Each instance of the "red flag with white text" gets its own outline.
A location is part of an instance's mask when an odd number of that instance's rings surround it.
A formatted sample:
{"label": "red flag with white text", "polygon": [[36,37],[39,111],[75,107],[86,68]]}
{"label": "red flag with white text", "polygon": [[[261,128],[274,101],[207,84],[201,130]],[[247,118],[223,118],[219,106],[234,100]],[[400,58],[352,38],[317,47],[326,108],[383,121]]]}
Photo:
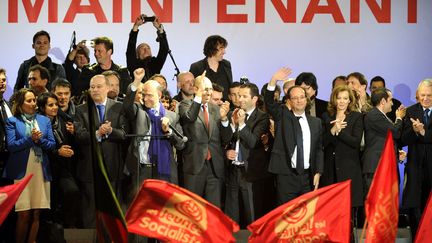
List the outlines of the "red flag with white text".
{"label": "red flag with white text", "polygon": [[399,211],[399,194],[396,155],[392,133],[388,131],[383,151],[365,202],[365,210],[367,223],[366,236],[366,242],[395,242],[398,224]]}
{"label": "red flag with white text", "polygon": [[2,187],[0,187],[0,225],[1,225],[15,204],[19,197],[33,175],[31,175],[33,174],[29,175],[19,182],[15,184]]}
{"label": "red flag with white text", "polygon": [[423,213],[423,215],[419,225],[419,227],[416,234],[415,243],[427,243],[431,242],[432,238],[432,191],[429,196],[429,198]]}
{"label": "red flag with white text", "polygon": [[351,226],[350,222],[351,216],[351,179],[343,182],[337,183],[305,194],[282,205],[272,211],[249,225],[248,228],[252,233],[249,239],[249,243],[276,242],[350,242]]}
{"label": "red flag with white text", "polygon": [[232,234],[239,230],[239,226],[218,208],[197,195],[185,189],[173,184],[159,180],[150,179],[145,180],[138,194],[127,212],[126,217],[129,232],[134,233],[168,242],[236,242]]}

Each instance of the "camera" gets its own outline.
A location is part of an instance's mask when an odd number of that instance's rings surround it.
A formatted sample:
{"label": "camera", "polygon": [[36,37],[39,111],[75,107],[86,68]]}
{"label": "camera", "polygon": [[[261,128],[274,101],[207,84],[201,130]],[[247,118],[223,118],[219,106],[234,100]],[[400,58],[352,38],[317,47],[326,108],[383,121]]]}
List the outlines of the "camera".
{"label": "camera", "polygon": [[142,13],[141,18],[143,21],[144,22],[152,22],[157,18],[154,16],[147,16],[149,17],[144,16],[144,13],[143,15]]}

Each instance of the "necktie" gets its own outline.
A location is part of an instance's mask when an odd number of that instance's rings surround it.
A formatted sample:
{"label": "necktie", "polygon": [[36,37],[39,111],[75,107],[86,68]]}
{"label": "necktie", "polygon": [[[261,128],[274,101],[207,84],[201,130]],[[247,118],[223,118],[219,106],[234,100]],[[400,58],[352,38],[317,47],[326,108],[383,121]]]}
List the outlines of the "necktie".
{"label": "necktie", "polygon": [[104,122],[105,106],[103,105],[97,104],[99,105],[96,105],[98,109],[99,113],[99,119],[100,123],[103,123]]}
{"label": "necktie", "polygon": [[8,118],[7,113],[5,107],[4,100],[0,100],[0,106],[1,118],[4,123],[7,119]]}
{"label": "necktie", "polygon": [[423,119],[425,127],[427,125],[429,121],[430,116],[429,118],[429,113],[430,109],[428,108],[424,110],[424,114]]}
{"label": "necktie", "polygon": [[[297,126],[296,133],[295,131],[296,136],[297,154],[296,169],[299,174],[302,174],[304,171],[304,160],[303,141],[302,134],[301,130],[300,121],[298,121]],[[299,120],[303,117],[297,117],[297,120]]]}
{"label": "necktie", "polygon": [[[202,105],[204,117],[205,123],[205,125],[209,133],[210,133],[209,120],[209,115],[207,111],[206,105]],[[210,160],[211,158],[211,154],[209,148],[207,152],[206,160]]]}

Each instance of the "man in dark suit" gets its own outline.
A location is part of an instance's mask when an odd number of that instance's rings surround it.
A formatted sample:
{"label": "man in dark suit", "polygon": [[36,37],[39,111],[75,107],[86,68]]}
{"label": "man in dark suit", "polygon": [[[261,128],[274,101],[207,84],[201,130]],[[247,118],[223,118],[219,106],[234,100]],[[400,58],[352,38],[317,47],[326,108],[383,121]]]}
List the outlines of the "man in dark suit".
{"label": "man in dark suit", "polygon": [[221,185],[224,174],[224,162],[221,141],[221,136],[220,132],[221,120],[227,121],[227,114],[229,110],[229,103],[225,102],[221,107],[219,107],[210,103],[212,92],[212,84],[210,80],[205,77],[205,71],[204,74],[196,78],[194,83],[195,91],[195,98],[192,100],[183,100],[180,104],[179,111],[184,133],[189,139],[182,153],[184,180],[184,187],[189,190],[203,197],[217,207],[221,206]]}
{"label": "man in dark suit", "polygon": [[278,80],[286,80],[292,70],[288,68],[280,68],[272,77],[267,87],[267,91],[264,97],[267,109],[275,121],[276,125],[275,139],[272,151],[269,167],[269,172],[276,174],[276,190],[279,204],[282,204],[312,190],[318,188],[320,177],[323,172],[322,124],[320,119],[311,116],[305,113],[307,102],[307,93],[302,87],[295,85],[288,90],[288,99],[291,107],[291,111],[284,105],[277,105],[274,100],[274,90]]}
{"label": "man in dark suit", "polygon": [[[396,141],[401,138],[402,128],[402,120],[404,117],[406,112],[405,108],[401,107],[396,110],[396,119],[395,123],[386,116],[391,110],[393,105],[392,98],[392,93],[387,89],[383,88],[379,88],[372,92],[371,99],[372,104],[374,107],[365,115],[364,122],[365,149],[362,158],[363,166],[362,170],[365,188],[365,195],[367,195],[370,186],[384,147],[386,136],[388,130],[392,131],[393,139]],[[395,153],[397,153],[397,141],[395,143]]]}
{"label": "man in dark suit", "polygon": [[[386,88],[386,84],[384,78],[380,76],[374,76],[370,81],[369,88],[371,93],[375,90],[379,88]],[[395,121],[396,117],[396,110],[400,107],[402,103],[397,99],[393,97],[392,99],[393,105],[391,109],[391,111],[386,114],[391,121]]]}
{"label": "man in dark suit", "polygon": [[[107,173],[110,181],[115,191],[117,191],[117,184],[121,177],[124,166],[124,153],[122,150],[122,145],[125,140],[125,133],[126,120],[123,114],[122,104],[107,98],[107,94],[109,89],[109,82],[104,75],[96,75],[90,81],[90,96],[95,104],[90,111],[88,109],[88,104],[83,104],[77,107],[76,112],[76,119],[74,123],[76,140],[79,145],[80,153],[80,157],[77,162],[77,177],[82,195],[82,202],[83,224],[84,228],[91,228],[95,226],[95,210],[92,157],[90,149],[90,122],[95,122],[97,129],[96,134],[96,138],[100,144],[104,158]],[[94,113],[94,121],[89,121],[89,112]]]}
{"label": "man in dark suit", "polygon": [[273,182],[271,174],[267,173],[269,158],[260,139],[262,135],[269,132],[269,116],[265,113],[257,108],[256,104],[259,98],[259,92],[258,88],[255,84],[247,83],[240,86],[239,91],[239,102],[240,108],[236,108],[229,117],[230,124],[223,123],[222,134],[225,143],[230,142],[226,154],[229,161],[227,173],[225,210],[226,214],[239,223],[242,214],[245,220],[241,223],[248,225],[256,219],[264,215],[264,201],[274,201],[271,194],[272,190]]}
{"label": "man in dark suit", "polygon": [[[3,96],[6,91],[7,87],[7,83],[6,70],[0,67],[0,175],[3,175],[3,171],[5,164],[9,157],[9,153],[6,147],[6,120],[10,117],[12,117],[12,113],[7,101],[5,100]],[[15,233],[14,235],[16,216],[14,210],[11,210],[8,216],[0,227],[0,242],[15,242]],[[7,179],[0,176],[0,187],[13,184],[13,180]]]}
{"label": "man in dark suit", "polygon": [[402,137],[403,145],[408,145],[408,157],[405,169],[406,181],[406,185],[404,189],[402,204],[404,208],[409,209],[410,225],[414,236],[421,216],[427,201],[428,196],[431,191],[432,179],[432,116],[431,112],[432,108],[432,79],[427,79],[420,82],[417,91],[418,103],[407,108]]}
{"label": "man in dark suit", "polygon": [[200,75],[205,71],[207,76],[212,82],[216,83],[224,88],[223,98],[226,100],[228,99],[228,93],[230,86],[233,81],[232,73],[231,64],[228,60],[224,59],[225,50],[228,44],[225,38],[221,36],[217,35],[212,35],[207,38],[204,45],[203,53],[205,56],[205,58],[190,65],[190,72],[196,77]]}
{"label": "man in dark suit", "polygon": [[305,89],[307,96],[307,97],[310,101],[310,105],[307,111],[309,115],[322,119],[322,115],[327,111],[327,108],[328,102],[317,98],[318,92],[318,87],[317,80],[314,74],[309,72],[302,72],[296,77],[295,81],[295,85],[301,86],[301,87]]}
{"label": "man in dark suit", "polygon": [[[148,80],[143,85],[143,104],[134,102],[134,99],[137,91],[137,87],[141,84],[145,72],[142,67],[134,71],[134,82],[128,88],[126,97],[123,103],[123,107],[127,118],[132,127],[131,128],[133,134],[154,136],[150,138],[139,137],[133,138],[129,147],[126,162],[127,171],[132,174],[135,183],[138,173],[140,183],[145,179],[161,179],[178,185],[177,164],[175,158],[174,149],[181,150],[184,148],[185,144],[181,137],[173,132],[169,125],[173,126],[178,131],[182,134],[182,129],[179,122],[179,116],[175,113],[169,110],[165,110],[161,104],[160,99],[162,88],[158,82],[153,80]],[[159,147],[166,146],[166,150],[153,153],[151,148],[153,143],[159,143]],[[170,163],[164,164],[165,160]],[[139,188],[135,188],[135,192]]]}

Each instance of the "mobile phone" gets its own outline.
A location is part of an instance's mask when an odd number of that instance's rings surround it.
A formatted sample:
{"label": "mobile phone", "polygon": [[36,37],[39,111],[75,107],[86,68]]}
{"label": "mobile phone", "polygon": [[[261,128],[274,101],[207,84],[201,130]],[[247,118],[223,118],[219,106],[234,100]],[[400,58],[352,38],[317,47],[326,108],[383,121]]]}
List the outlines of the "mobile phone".
{"label": "mobile phone", "polygon": [[153,22],[154,21],[156,17],[154,16],[150,16],[146,17],[143,15],[141,15],[142,20],[145,22]]}

